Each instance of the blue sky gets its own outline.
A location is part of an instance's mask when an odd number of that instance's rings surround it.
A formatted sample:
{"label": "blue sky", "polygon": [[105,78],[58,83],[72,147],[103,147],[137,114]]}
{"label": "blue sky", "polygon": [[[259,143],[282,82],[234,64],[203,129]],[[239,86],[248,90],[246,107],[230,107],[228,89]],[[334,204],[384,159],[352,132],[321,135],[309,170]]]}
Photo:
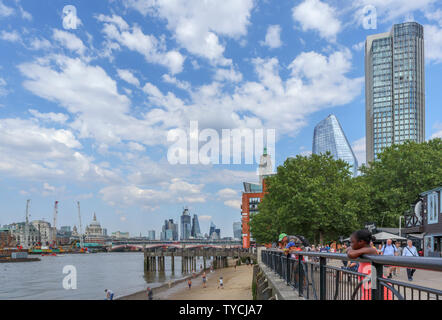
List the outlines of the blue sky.
{"label": "blue sky", "polygon": [[[200,216],[201,231],[208,232],[210,220],[222,229],[222,236],[232,236],[232,222],[240,220],[240,200],[243,181],[257,181],[256,165],[170,165],[167,160],[167,133],[174,128],[188,129],[190,121],[198,121],[201,129],[263,128],[276,130],[276,165],[281,164],[288,156],[310,153],[312,146],[312,134],[315,124],[332,113],[337,116],[361,163],[365,158],[364,42],[367,35],[389,31],[394,23],[414,20],[424,25],[426,46],[426,138],[442,137],[442,2],[434,0],[320,0],[287,1],[255,0],[170,1],[160,0],[59,1],[55,0],[0,0],[0,202],[0,225],[24,220],[26,199],[32,199],[31,218],[52,220],[53,201],[60,200],[59,225],[77,225],[75,201],[81,201],[83,222],[89,224],[95,211],[102,225],[110,231],[128,231],[135,235],[153,229],[159,231],[164,219],[178,219],[184,205]],[[367,5],[376,8],[377,29],[364,29],[362,12]],[[75,30],[63,24],[65,5],[73,5],[76,9],[77,22]]]}

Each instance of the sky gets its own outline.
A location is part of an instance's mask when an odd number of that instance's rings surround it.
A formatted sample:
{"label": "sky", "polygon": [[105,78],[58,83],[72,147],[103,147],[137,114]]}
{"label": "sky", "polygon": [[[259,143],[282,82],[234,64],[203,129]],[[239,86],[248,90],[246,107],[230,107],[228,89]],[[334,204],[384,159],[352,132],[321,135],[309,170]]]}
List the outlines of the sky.
{"label": "sky", "polygon": [[[172,144],[167,138],[171,131],[181,129],[188,132],[191,121],[197,121],[200,129],[265,129],[276,130],[276,143],[272,161],[279,166],[290,156],[311,154],[314,125],[332,113],[337,116],[360,163],[365,163],[364,41],[368,35],[389,31],[394,23],[417,21],[425,27],[426,83],[426,139],[442,137],[442,0],[206,0],[103,0],[99,1],[19,0],[0,0],[0,225],[24,221],[26,200],[31,198],[30,219],[43,219],[52,222],[54,201],[59,201],[58,225],[78,225],[76,201],[80,201],[83,225],[91,223],[94,211],[107,232],[122,231],[145,235],[151,228],[159,232],[165,219],[178,220],[185,205],[199,217],[202,232],[207,234],[211,220],[220,229],[222,237],[233,235],[232,223],[241,219],[240,201],[243,181],[257,182],[256,164],[171,164],[167,157]],[[376,19],[366,20],[376,9]]]}

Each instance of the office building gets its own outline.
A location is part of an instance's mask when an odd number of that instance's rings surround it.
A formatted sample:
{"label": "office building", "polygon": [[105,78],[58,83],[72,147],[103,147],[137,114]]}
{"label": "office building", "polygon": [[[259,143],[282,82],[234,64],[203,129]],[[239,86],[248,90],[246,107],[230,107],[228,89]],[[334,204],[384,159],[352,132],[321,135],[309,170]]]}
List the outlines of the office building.
{"label": "office building", "polygon": [[312,152],[317,155],[327,153],[325,152],[330,152],[335,159],[341,159],[351,165],[351,169],[353,176],[357,176],[358,172],[358,163],[354,153],[336,116],[332,114],[318,124],[314,129],[313,146]]}
{"label": "office building", "polygon": [[186,240],[190,238],[191,234],[191,217],[188,208],[184,208],[183,212],[180,218],[181,220],[181,235],[180,239],[182,240]]}
{"label": "office building", "polygon": [[156,235],[155,230],[152,230],[148,231],[148,240],[156,240]]}
{"label": "office building", "polygon": [[242,229],[242,227],[241,222],[234,222],[233,225],[233,238],[236,239],[241,239]]}
{"label": "office building", "polygon": [[161,231],[160,238],[161,240],[172,241],[177,241],[178,239],[178,224],[175,224],[173,219],[168,219],[170,220],[165,220],[165,222],[162,228],[162,233]]}
{"label": "office building", "polygon": [[192,219],[191,237],[196,238],[194,239],[200,238],[202,237],[199,224],[198,216],[195,213]]}
{"label": "office building", "polygon": [[408,22],[394,25],[390,32],[368,36],[366,40],[365,65],[366,89],[366,157],[367,163],[374,161],[383,149],[394,144],[401,144],[408,140],[420,143],[425,141],[425,72],[424,49],[424,27],[416,22]]}

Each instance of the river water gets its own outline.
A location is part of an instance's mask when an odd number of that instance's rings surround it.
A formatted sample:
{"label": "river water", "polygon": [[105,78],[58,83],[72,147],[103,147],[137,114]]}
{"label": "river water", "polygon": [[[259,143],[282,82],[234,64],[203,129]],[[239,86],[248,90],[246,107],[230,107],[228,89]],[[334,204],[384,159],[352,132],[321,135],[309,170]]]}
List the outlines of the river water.
{"label": "river water", "polygon": [[[181,257],[175,257],[175,272],[171,273],[170,259],[166,258],[165,263],[166,271],[161,273],[144,272],[144,253],[111,253],[77,254],[53,257],[41,257],[41,261],[25,263],[6,263],[0,264],[0,299],[23,299],[38,300],[42,299],[57,300],[77,300],[81,299],[92,300],[103,300],[105,295],[104,289],[110,289],[114,292],[116,297],[131,294],[145,289],[148,285],[154,288],[170,280],[179,279],[185,276],[181,272]],[[74,266],[77,272],[77,290],[67,290],[63,288],[63,279],[68,275],[63,273],[64,266]],[[203,260],[197,262],[198,267]]]}

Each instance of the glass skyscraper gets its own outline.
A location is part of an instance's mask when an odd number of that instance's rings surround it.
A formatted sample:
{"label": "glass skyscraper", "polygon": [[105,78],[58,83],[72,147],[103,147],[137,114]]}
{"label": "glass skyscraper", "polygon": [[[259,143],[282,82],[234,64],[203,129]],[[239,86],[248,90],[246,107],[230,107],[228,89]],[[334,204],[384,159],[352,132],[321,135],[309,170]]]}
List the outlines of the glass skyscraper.
{"label": "glass skyscraper", "polygon": [[190,238],[191,234],[191,217],[188,208],[184,208],[181,218],[181,235],[180,239],[182,240],[186,240]]}
{"label": "glass skyscraper", "polygon": [[329,151],[334,158],[343,160],[350,164],[353,176],[357,176],[358,172],[358,163],[353,151],[348,141],[338,120],[335,115],[329,115],[326,119],[322,120],[314,129],[313,147],[313,154],[324,154]]}
{"label": "glass skyscraper", "polygon": [[366,151],[367,163],[375,160],[383,148],[409,140],[417,142],[425,142],[425,82],[424,47],[424,30],[422,25],[413,22],[394,25],[390,32],[368,36],[366,42],[365,64],[366,86]]}

